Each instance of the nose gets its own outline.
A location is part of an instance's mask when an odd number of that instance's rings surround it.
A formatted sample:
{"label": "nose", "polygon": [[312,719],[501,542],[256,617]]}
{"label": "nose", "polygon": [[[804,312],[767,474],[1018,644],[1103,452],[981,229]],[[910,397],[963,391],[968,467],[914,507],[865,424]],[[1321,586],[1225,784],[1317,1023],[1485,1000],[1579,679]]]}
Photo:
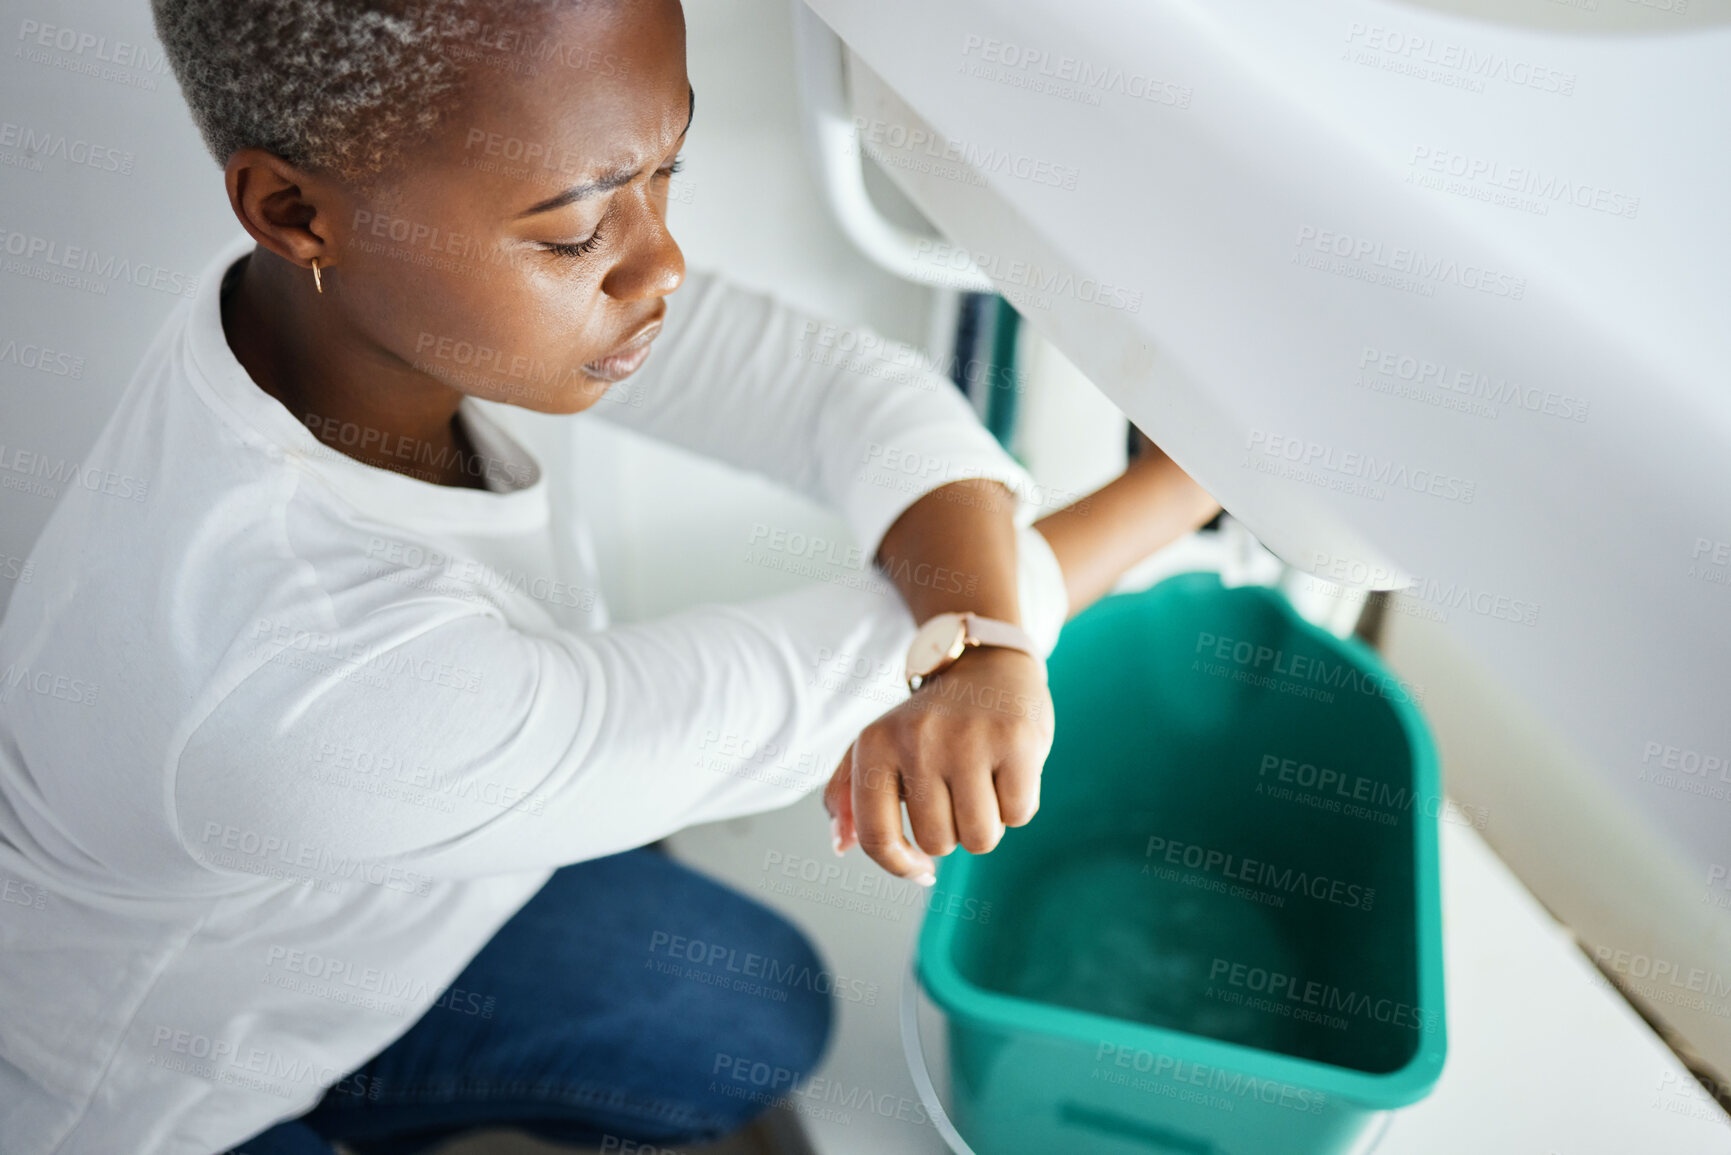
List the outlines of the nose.
{"label": "nose", "polygon": [[623,206],[631,214],[626,226],[628,239],[620,258],[611,268],[602,282],[602,291],[608,296],[620,301],[634,301],[663,297],[674,291],[683,281],[685,270],[684,255],[666,226],[663,215],[644,189],[643,194],[627,196]]}

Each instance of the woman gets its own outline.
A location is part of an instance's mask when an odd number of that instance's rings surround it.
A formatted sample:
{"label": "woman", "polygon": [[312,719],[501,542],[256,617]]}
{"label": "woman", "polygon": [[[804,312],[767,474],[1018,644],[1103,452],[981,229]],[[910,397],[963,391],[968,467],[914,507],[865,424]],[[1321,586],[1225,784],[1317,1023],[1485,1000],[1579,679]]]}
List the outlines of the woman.
{"label": "woman", "polygon": [[[664,221],[667,184],[694,110],[676,0],[367,0],[154,0],[158,30],[247,237],[222,254],[153,344],[91,456],[141,500],[74,488],[54,513],[0,631],[0,866],[15,900],[0,904],[0,1127],[8,1153],[226,1152],[414,1152],[473,1126],[511,1124],[556,1139],[667,1144],[723,1135],[761,1110],[764,1096],[734,1073],[762,1065],[796,1079],[819,1061],[830,1015],[815,983],[767,999],[659,973],[676,936],[768,960],[781,976],[822,967],[799,932],[758,905],[642,847],[683,826],[786,804],[789,784],[757,773],[748,752],[766,747],[821,756],[837,853],[858,844],[889,873],[929,886],[936,854],[991,851],[1005,829],[1031,820],[1053,724],[1042,665],[1060,624],[1140,557],[1212,516],[1214,503],[1156,453],[1089,501],[1030,526],[1029,482],[938,378],[821,366],[797,355],[807,319],[709,277],[689,277]],[[580,524],[497,407],[599,417],[763,473],[840,509],[888,585],[821,589],[609,628]],[[628,404],[605,397],[630,377]]]}

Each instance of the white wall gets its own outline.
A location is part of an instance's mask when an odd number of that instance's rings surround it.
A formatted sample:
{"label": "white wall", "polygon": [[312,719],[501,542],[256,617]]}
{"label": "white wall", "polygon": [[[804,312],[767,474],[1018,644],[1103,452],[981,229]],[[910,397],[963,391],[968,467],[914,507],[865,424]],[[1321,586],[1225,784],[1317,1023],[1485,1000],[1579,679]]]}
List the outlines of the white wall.
{"label": "white wall", "polygon": [[[191,278],[233,229],[218,171],[198,139],[151,31],[147,4],[113,1],[27,2],[8,5],[0,31],[6,45],[0,64],[0,304],[0,466],[14,467],[18,454],[41,455],[56,476],[82,460],[142,351],[178,298],[170,292],[98,278],[100,292],[36,279],[55,270],[47,259],[75,245],[95,252],[99,262],[155,270]],[[53,504],[52,498],[18,488],[19,475],[0,471],[0,602],[8,600],[19,579],[17,561],[33,542]],[[78,368],[77,375],[57,375],[26,367],[27,349],[53,349],[52,365]],[[32,158],[23,149],[25,135],[50,137],[51,156]],[[71,52],[40,46],[35,39],[49,26],[49,39],[72,44]],[[104,64],[98,56],[135,53],[132,63]],[[72,163],[61,155],[84,157],[94,148],[98,166]]]}

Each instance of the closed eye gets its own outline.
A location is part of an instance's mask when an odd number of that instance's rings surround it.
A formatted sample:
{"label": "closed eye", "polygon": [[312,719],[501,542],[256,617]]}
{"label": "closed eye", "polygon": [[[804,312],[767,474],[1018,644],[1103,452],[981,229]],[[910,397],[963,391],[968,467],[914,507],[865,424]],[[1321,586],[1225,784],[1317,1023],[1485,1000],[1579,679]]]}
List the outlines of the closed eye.
{"label": "closed eye", "polygon": [[[542,243],[540,247],[544,251],[564,258],[580,258],[593,252],[600,246],[602,239],[601,229],[597,227],[590,237],[580,242],[558,243]],[[670,164],[655,171],[654,176],[658,179],[669,178],[683,169],[683,156],[677,156]]]}
{"label": "closed eye", "polygon": [[560,243],[543,243],[541,247],[545,251],[565,258],[576,258],[588,255],[599,247],[602,239],[601,229],[597,228],[588,238],[580,242]]}

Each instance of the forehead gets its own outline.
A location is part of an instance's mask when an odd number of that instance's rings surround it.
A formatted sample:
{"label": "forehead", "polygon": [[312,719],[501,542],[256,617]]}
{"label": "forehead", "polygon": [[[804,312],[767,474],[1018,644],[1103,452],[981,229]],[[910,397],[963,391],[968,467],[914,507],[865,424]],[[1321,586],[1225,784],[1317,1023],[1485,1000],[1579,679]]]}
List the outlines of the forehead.
{"label": "forehead", "polygon": [[686,75],[683,15],[674,0],[623,0],[613,3],[562,3],[499,25],[466,60],[465,98],[439,136],[442,159],[475,173],[497,177],[518,196],[537,189],[557,190],[578,180],[655,161],[674,145],[688,120],[690,91]]}

